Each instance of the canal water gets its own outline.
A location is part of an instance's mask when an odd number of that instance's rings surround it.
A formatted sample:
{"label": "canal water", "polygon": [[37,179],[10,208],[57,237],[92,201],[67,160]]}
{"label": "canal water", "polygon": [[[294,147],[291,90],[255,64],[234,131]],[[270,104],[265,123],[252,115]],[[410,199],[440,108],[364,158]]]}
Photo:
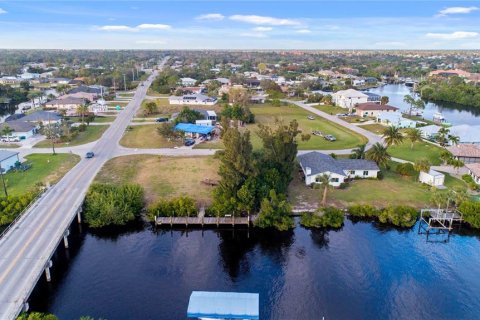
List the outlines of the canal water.
{"label": "canal water", "polygon": [[[447,121],[453,125],[459,125],[463,124],[474,125],[480,125],[480,108],[474,108],[453,103],[441,102],[434,103],[432,102],[428,102],[424,110],[423,117],[428,120],[433,120],[433,114],[436,112],[441,112]],[[396,106],[402,111],[409,111],[410,106],[404,102],[403,103],[404,96],[412,93],[410,88],[402,84],[391,84],[386,86],[371,89],[367,91],[383,96],[389,96],[389,105]]]}
{"label": "canal water", "polygon": [[[354,222],[346,220],[344,227],[336,231],[310,230],[298,226],[291,232],[269,232],[257,230],[155,230],[148,226],[139,226],[125,231],[97,234],[73,225],[69,251],[60,247],[54,258],[53,282],[49,284],[41,280],[32,297],[30,305],[33,310],[51,312],[63,319],[77,319],[83,315],[111,319],[185,319],[189,296],[192,290],[251,292],[260,293],[260,319],[408,319],[478,319],[480,307],[480,234],[465,233],[452,235],[447,243],[427,241],[424,235],[417,234],[417,228],[402,230],[387,228],[371,222]],[[443,236],[429,240],[444,240]]]}

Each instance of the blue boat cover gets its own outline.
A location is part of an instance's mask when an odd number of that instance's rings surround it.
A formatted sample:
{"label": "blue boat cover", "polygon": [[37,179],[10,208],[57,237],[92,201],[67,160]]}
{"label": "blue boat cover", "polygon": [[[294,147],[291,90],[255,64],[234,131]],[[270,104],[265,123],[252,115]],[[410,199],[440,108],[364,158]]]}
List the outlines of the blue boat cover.
{"label": "blue boat cover", "polygon": [[194,318],[201,318],[201,317],[217,319],[259,319],[259,294],[255,293],[216,292],[193,291],[190,297],[188,306],[187,317]]}
{"label": "blue boat cover", "polygon": [[175,127],[176,132],[177,131],[181,131],[189,133],[209,134],[210,133],[214,130],[214,126],[205,126],[187,123],[178,123]]}

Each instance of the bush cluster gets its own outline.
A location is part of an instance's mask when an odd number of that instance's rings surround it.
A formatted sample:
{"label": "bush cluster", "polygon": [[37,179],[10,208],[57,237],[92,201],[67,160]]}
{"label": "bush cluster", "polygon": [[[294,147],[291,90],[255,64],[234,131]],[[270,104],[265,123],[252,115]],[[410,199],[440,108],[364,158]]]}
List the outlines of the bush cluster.
{"label": "bush cluster", "polygon": [[28,192],[19,196],[11,196],[0,199],[0,226],[10,224],[30,203],[34,200],[38,193],[38,191],[31,191],[33,192]]}
{"label": "bush cluster", "polygon": [[415,176],[417,173],[414,167],[411,163],[404,163],[397,165],[397,166],[395,170],[397,173],[403,176]]}
{"label": "bush cluster", "polygon": [[91,186],[85,198],[84,208],[85,220],[92,228],[98,228],[113,225],[119,226],[123,225],[139,216],[141,211],[144,206],[144,193],[142,187],[136,184],[127,184],[119,185],[94,183]]}
{"label": "bush cluster", "polygon": [[309,213],[305,213],[301,216],[300,223],[303,227],[317,228],[321,227],[326,228],[330,227],[331,228],[340,228],[343,224],[344,220],[344,216],[343,212],[339,209],[332,207],[328,207],[324,209],[319,209],[323,211],[321,212]]}
{"label": "bush cluster", "polygon": [[390,206],[382,210],[376,208],[370,205],[353,205],[348,208],[348,212],[353,216],[358,217],[364,217],[377,218],[382,223],[388,223],[396,226],[403,227],[409,227],[413,226],[416,222],[419,216],[418,212],[415,208],[407,206]]}
{"label": "bush cluster", "polygon": [[151,221],[153,221],[155,217],[168,217],[172,216],[177,217],[185,217],[196,216],[198,212],[195,201],[191,198],[187,197],[179,197],[174,199],[168,200],[160,200],[149,207],[147,211],[147,218]]}
{"label": "bush cluster", "polygon": [[467,183],[468,187],[472,190],[478,190],[479,188],[479,187],[474,180],[471,175],[467,174],[463,174],[465,175],[462,175],[462,180],[463,180]]}
{"label": "bush cluster", "polygon": [[480,202],[469,201],[465,201],[459,206],[458,210],[463,213],[463,217],[466,223],[467,222],[471,227],[476,228],[480,228]]}

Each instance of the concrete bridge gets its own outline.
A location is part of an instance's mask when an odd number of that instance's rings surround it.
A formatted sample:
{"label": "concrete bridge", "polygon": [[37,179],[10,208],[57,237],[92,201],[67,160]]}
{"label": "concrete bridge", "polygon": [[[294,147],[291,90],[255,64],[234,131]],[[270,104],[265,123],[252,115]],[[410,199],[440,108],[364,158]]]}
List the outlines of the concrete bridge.
{"label": "concrete bridge", "polygon": [[[133,98],[103,135],[90,149],[96,154],[93,159],[83,159],[54,186],[41,197],[15,224],[0,240],[0,320],[15,319],[19,313],[28,308],[27,300],[40,277],[44,274],[49,282],[52,255],[61,243],[68,247],[68,231],[72,222],[76,217],[80,218],[80,211],[87,190],[94,178],[105,162],[117,154],[118,143],[145,96],[148,88],[156,76],[156,70],[148,79],[143,86],[138,87]],[[168,56],[160,63],[161,68],[167,60]]]}

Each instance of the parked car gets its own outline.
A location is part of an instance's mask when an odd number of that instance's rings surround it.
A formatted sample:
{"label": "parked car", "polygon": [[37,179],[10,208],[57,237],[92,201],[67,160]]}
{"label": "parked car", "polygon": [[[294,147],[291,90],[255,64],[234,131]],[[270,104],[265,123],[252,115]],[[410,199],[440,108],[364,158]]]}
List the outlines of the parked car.
{"label": "parked car", "polygon": [[186,139],[184,143],[185,146],[191,146],[195,144],[195,141],[192,139]]}
{"label": "parked car", "polygon": [[310,116],[307,117],[307,119],[312,120],[316,119],[315,118],[315,117],[310,115]]}
{"label": "parked car", "polygon": [[347,117],[348,115],[348,113],[338,113],[340,114],[336,114],[336,116],[341,117]]}
{"label": "parked car", "polygon": [[332,135],[326,135],[324,136],[325,140],[333,142],[334,141],[336,141],[336,138]]}
{"label": "parked car", "polygon": [[161,118],[157,118],[156,121],[157,122],[168,122],[169,119],[168,118],[160,117]]}
{"label": "parked car", "polygon": [[94,156],[94,152],[87,152],[86,154],[86,158],[93,158]]}

